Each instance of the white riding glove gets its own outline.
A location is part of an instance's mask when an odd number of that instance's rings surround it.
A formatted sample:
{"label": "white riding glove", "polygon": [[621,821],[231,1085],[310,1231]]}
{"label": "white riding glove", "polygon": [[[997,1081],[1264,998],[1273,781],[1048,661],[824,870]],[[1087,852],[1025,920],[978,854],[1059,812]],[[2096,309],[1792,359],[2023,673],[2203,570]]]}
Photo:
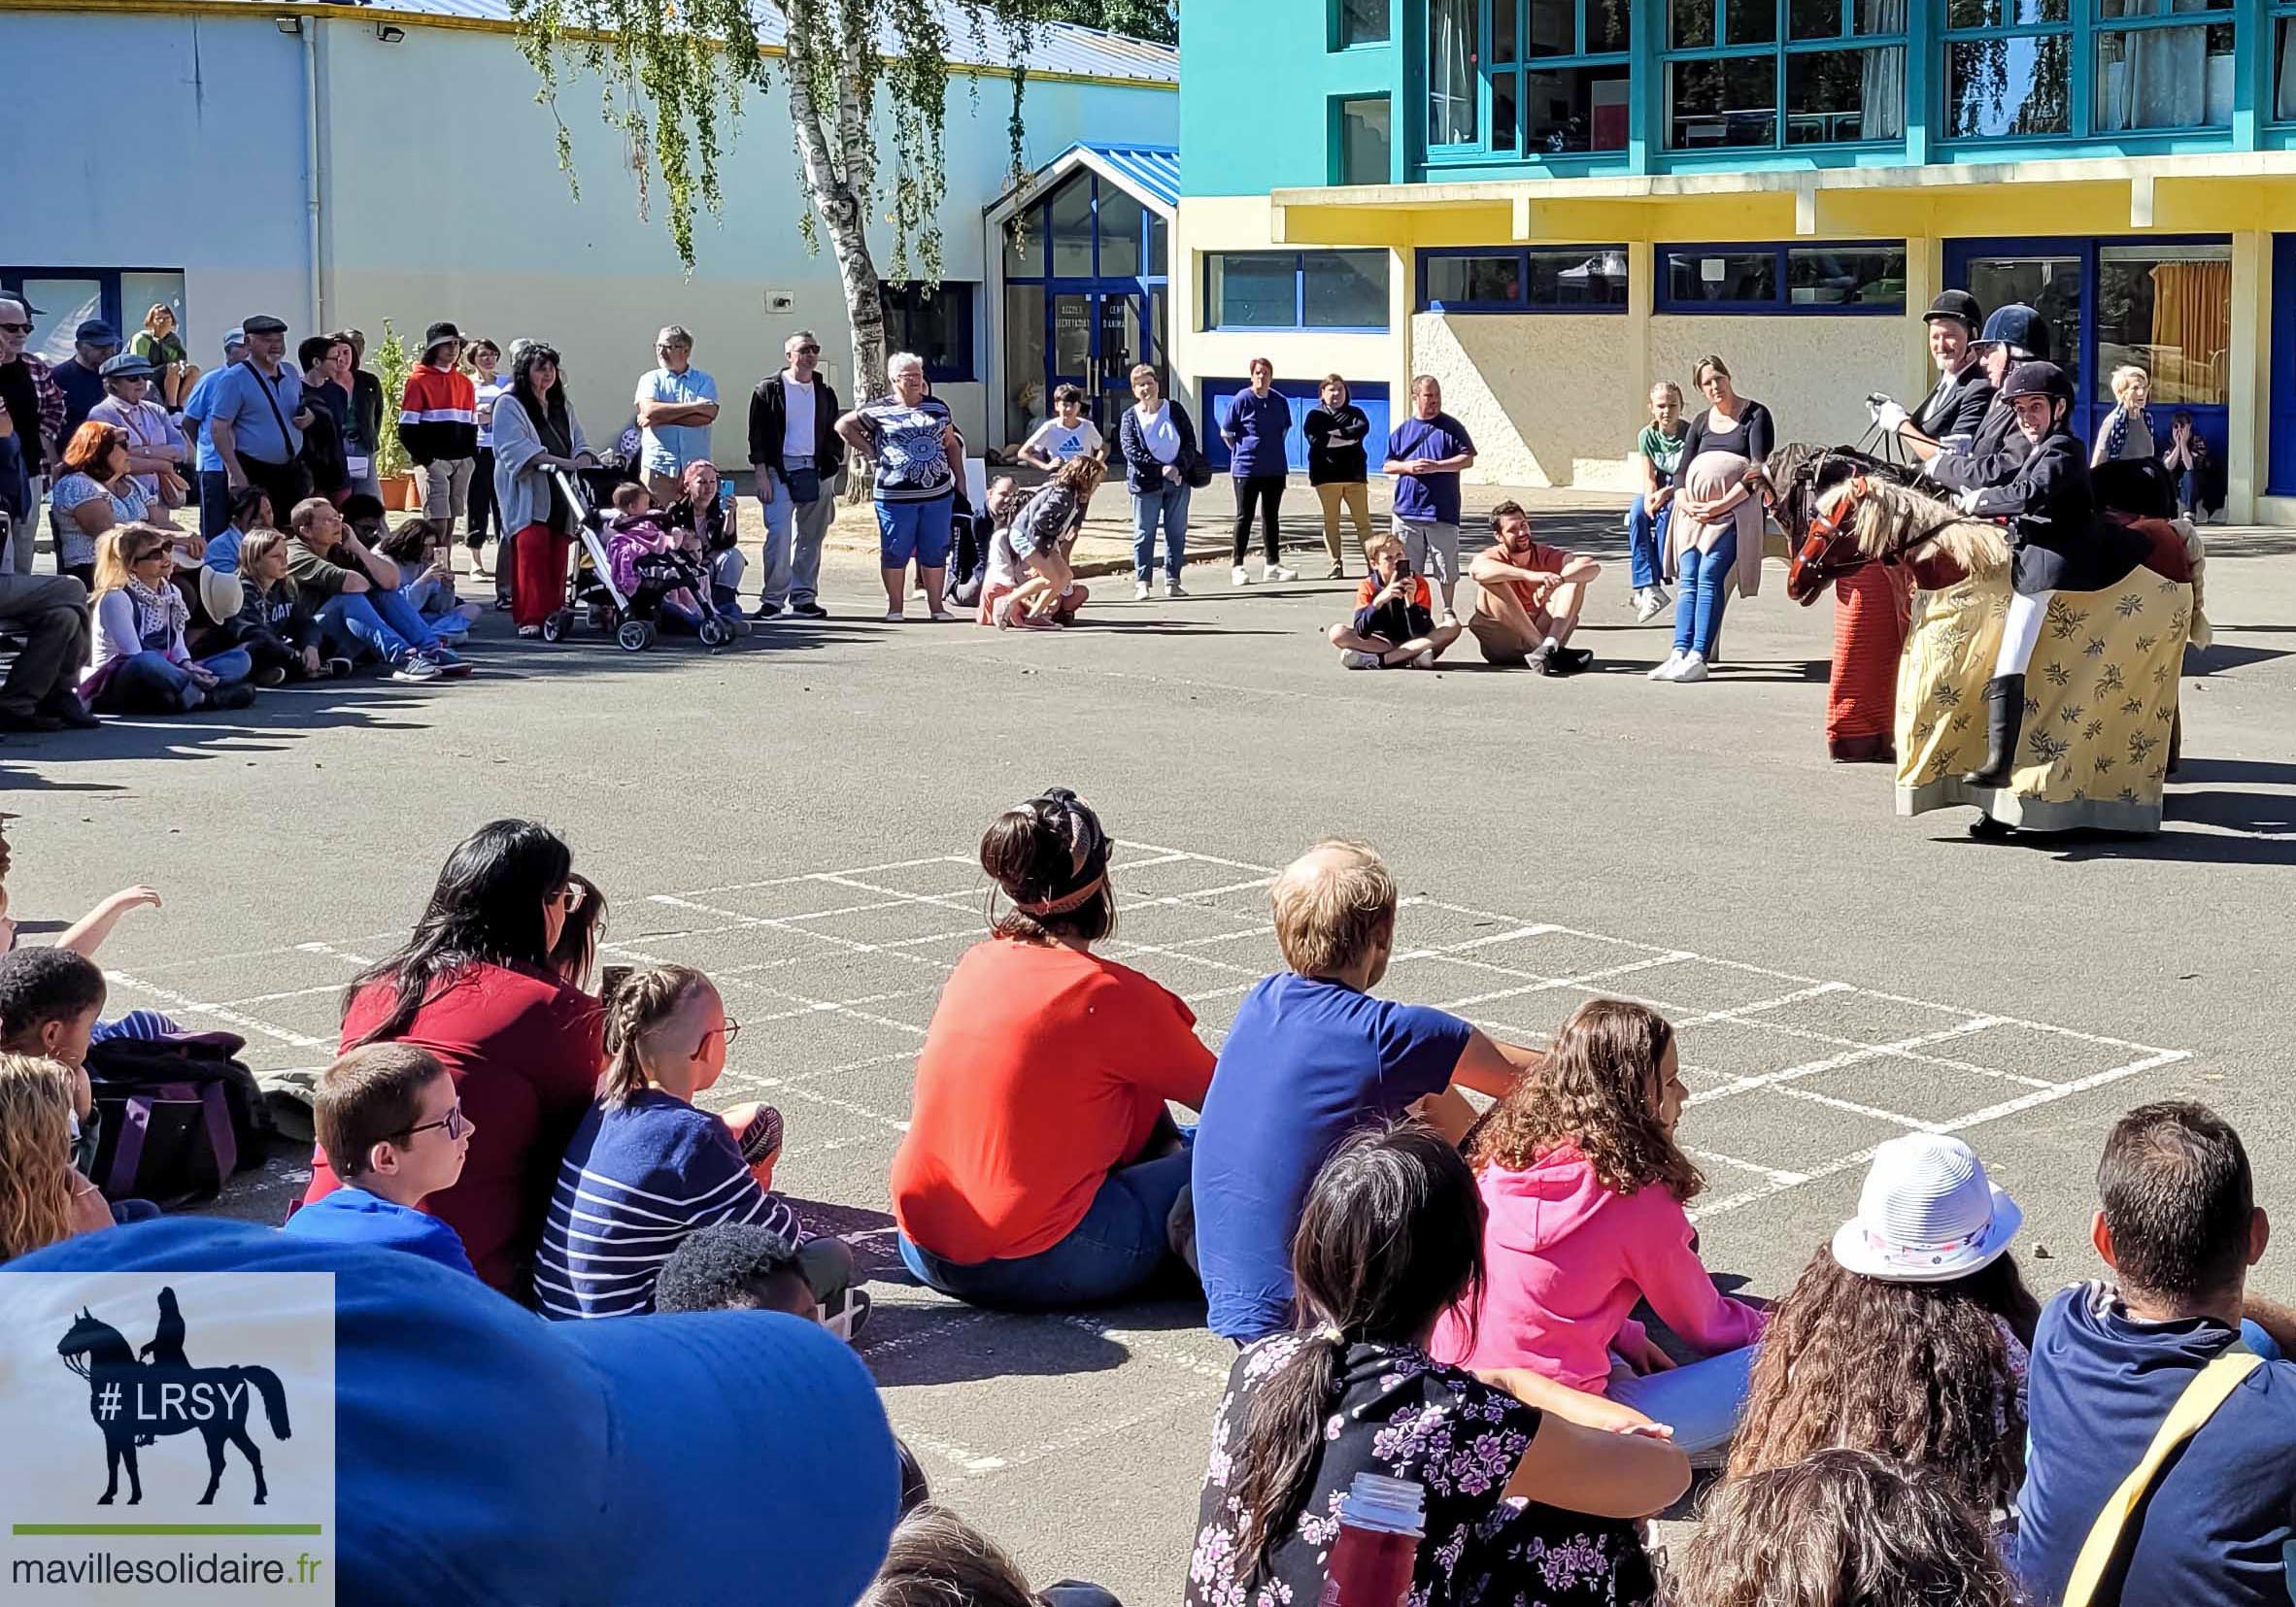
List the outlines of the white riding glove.
{"label": "white riding glove", "polygon": [[1892,400],[1883,402],[1874,407],[1873,411],[1874,423],[1884,432],[1894,434],[1909,420],[1908,411],[1898,402]]}
{"label": "white riding glove", "polygon": [[1975,515],[1976,505],[1981,492],[1978,488],[1973,487],[1957,492],[1952,499],[1954,505],[1965,515]]}

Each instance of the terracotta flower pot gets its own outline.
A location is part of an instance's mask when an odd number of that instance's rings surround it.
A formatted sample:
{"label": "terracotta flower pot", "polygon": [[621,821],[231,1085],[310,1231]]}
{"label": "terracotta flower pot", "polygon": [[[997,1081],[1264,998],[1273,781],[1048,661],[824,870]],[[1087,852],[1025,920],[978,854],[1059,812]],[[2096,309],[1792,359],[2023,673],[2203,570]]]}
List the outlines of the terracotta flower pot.
{"label": "terracotta flower pot", "polygon": [[421,504],[413,476],[400,475],[384,478],[380,483],[380,496],[387,510],[394,512],[407,512],[415,509]]}

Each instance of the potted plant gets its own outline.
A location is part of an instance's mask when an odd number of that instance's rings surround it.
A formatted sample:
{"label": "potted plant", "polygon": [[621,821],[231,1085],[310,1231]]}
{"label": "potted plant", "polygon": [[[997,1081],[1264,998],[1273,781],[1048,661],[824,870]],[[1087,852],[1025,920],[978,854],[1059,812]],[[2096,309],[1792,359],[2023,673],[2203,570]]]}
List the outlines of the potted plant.
{"label": "potted plant", "polygon": [[388,318],[383,319],[381,342],[375,350],[375,365],[383,389],[385,403],[376,452],[375,470],[386,508],[398,513],[417,508],[420,500],[411,471],[411,464],[398,431],[398,404],[413,363],[409,351]]}

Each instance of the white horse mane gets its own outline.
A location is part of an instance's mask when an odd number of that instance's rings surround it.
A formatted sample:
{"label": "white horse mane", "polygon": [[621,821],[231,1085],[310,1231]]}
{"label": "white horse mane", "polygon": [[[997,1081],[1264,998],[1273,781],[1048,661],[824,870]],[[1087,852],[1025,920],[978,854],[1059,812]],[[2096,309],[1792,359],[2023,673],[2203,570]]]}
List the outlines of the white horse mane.
{"label": "white horse mane", "polygon": [[[1861,552],[1874,562],[1893,556],[1902,561],[1944,561],[1968,575],[1986,579],[2004,570],[2009,562],[2009,546],[2005,530],[1997,524],[1959,514],[1942,502],[1878,478],[1866,479],[1850,530]],[[1830,516],[1853,490],[1853,483],[1845,482],[1820,495],[1818,510]]]}

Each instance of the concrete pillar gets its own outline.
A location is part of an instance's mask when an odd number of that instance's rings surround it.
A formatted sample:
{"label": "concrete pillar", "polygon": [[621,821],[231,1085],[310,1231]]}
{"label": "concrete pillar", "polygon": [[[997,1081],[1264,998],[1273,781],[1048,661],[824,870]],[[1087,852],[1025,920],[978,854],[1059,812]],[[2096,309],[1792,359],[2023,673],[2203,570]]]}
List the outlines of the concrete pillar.
{"label": "concrete pillar", "polygon": [[1937,235],[1933,217],[1924,207],[1920,234],[1909,235],[1907,242],[1907,325],[1904,333],[1902,361],[1905,376],[1898,393],[1910,407],[1916,399],[1926,395],[1937,378],[1927,351],[1927,327],[1920,318],[1940,292],[1950,287],[1943,279],[1943,243]]}
{"label": "concrete pillar", "polygon": [[2232,265],[2226,519],[2237,524],[2255,521],[2257,500],[2268,480],[2271,419],[2270,397],[2271,302],[2273,268],[2273,236],[2253,229],[2232,234]]}

